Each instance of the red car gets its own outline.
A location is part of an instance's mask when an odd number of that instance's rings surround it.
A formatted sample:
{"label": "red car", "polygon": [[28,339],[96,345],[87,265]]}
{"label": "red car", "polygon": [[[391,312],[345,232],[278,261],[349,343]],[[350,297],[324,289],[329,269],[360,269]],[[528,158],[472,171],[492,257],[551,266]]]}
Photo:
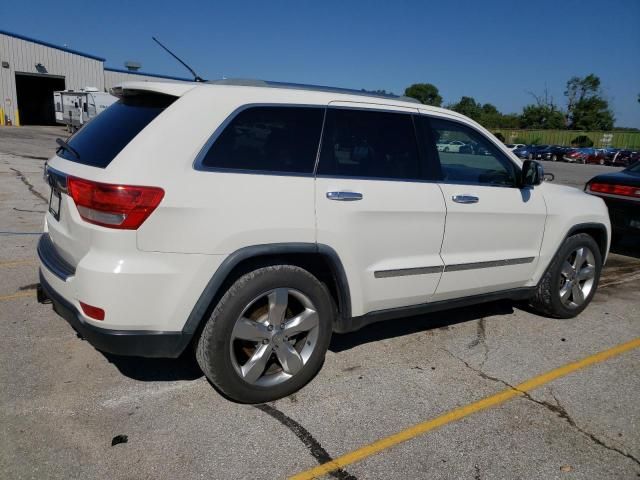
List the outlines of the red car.
{"label": "red car", "polygon": [[563,158],[565,161],[574,163],[591,164],[597,164],[604,165],[606,162],[606,157],[604,152],[597,150],[593,148],[580,148],[573,150],[566,153]]}

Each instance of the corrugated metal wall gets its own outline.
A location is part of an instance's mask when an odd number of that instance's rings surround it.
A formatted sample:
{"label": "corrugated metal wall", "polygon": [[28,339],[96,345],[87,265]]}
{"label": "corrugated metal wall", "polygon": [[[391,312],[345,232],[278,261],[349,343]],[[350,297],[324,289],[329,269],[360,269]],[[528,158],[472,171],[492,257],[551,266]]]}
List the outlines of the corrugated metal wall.
{"label": "corrugated metal wall", "polygon": [[104,91],[104,84],[103,61],[64,51],[0,33],[0,60],[9,64],[8,68],[0,67],[0,97],[6,118],[15,124],[15,111],[18,107],[15,77],[16,72],[39,74],[36,68],[36,64],[42,64],[46,69],[48,75],[65,77],[65,85],[67,89],[78,89],[86,87],[94,87]]}
{"label": "corrugated metal wall", "polygon": [[613,131],[609,132],[601,131],[548,130],[530,130],[508,129],[490,129],[495,133],[501,133],[505,139],[505,143],[526,143],[549,144],[570,146],[576,138],[583,135],[589,137],[593,143],[594,147],[607,147],[628,148],[635,149],[640,148],[640,132],[630,131]]}

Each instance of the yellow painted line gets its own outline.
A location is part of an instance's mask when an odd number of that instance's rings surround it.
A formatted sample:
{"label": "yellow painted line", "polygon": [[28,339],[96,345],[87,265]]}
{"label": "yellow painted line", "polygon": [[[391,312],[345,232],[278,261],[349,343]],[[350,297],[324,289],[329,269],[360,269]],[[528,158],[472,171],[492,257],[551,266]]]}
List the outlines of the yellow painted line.
{"label": "yellow painted line", "polygon": [[36,292],[35,290],[26,290],[28,291],[23,291],[15,293],[10,295],[0,296],[0,301],[6,301],[15,299],[20,298],[33,296],[37,293]]}
{"label": "yellow painted line", "polygon": [[34,260],[17,260],[15,261],[8,261],[0,262],[0,268],[11,267],[23,265],[34,265],[38,263]]}
{"label": "yellow painted line", "polygon": [[511,399],[585,367],[602,362],[610,358],[640,347],[640,337],[633,340],[560,367],[535,377],[522,383],[470,404],[457,408],[437,417],[415,425],[411,427],[348,453],[331,461],[290,477],[290,480],[309,480],[321,477],[332,472],[419,436],[444,425],[461,419],[472,414],[501,404]]}

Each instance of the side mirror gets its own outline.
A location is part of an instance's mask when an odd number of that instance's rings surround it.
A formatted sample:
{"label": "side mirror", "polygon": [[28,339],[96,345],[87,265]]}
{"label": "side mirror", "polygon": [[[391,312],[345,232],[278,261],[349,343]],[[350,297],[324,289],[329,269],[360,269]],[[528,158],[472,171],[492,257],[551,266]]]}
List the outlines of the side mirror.
{"label": "side mirror", "polygon": [[521,175],[521,186],[523,187],[540,185],[542,183],[544,176],[544,170],[542,165],[536,161],[532,160],[524,160]]}

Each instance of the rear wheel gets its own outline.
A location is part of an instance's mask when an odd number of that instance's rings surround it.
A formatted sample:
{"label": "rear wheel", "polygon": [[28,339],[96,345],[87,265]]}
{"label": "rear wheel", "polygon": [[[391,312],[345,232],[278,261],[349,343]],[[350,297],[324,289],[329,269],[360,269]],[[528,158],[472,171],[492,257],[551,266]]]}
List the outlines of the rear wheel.
{"label": "rear wheel", "polygon": [[546,315],[558,318],[572,318],[582,312],[590,302],[596,291],[602,267],[602,259],[599,248],[593,237],[587,234],[576,234],[566,240],[560,249],[538,285],[536,294],[531,301],[531,305],[538,311]]}
{"label": "rear wheel", "polygon": [[302,388],[320,369],[331,337],[334,314],[334,304],[326,287],[307,271],[293,265],[277,265],[258,269],[239,278],[228,290],[215,308],[202,333],[197,346],[196,355],[199,365],[209,380],[228,397],[243,403],[257,403],[269,401],[286,396]]}

